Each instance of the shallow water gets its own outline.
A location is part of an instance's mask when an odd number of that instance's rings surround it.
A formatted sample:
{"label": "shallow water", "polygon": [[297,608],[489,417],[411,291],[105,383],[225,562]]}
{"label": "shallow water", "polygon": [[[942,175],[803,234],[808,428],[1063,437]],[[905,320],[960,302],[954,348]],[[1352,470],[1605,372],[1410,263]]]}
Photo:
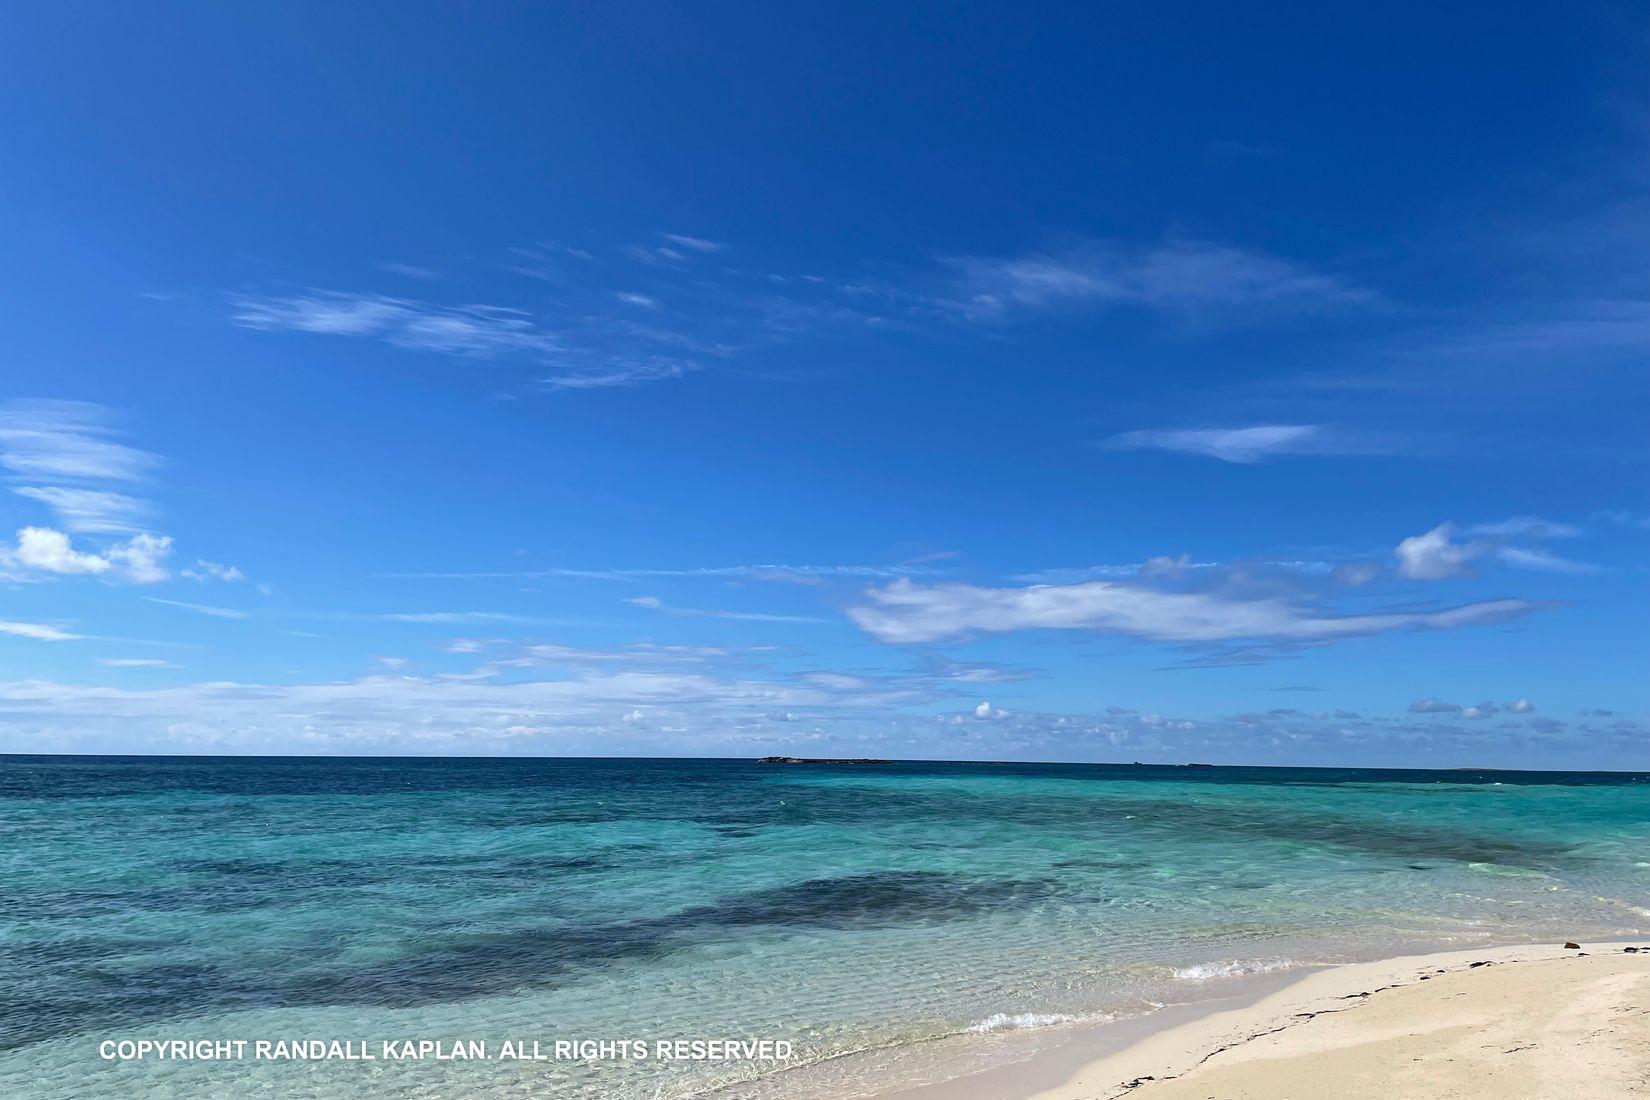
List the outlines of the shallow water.
{"label": "shallow water", "polygon": [[[1133,1012],[1243,973],[1429,946],[1650,931],[1650,776],[981,764],[765,765],[734,761],[0,758],[0,1096],[205,1096],[260,1089],[279,1096],[681,1096],[728,1084],[736,1094],[799,1090],[824,1072],[760,1062],[498,1061],[503,1040],[758,1038],[789,1040],[802,1063],[967,1034],[983,1044],[1001,1033]],[[471,1062],[116,1062],[97,1057],[101,1039],[144,1038],[351,1039],[377,1052],[382,1039],[485,1039],[490,1058]]]}

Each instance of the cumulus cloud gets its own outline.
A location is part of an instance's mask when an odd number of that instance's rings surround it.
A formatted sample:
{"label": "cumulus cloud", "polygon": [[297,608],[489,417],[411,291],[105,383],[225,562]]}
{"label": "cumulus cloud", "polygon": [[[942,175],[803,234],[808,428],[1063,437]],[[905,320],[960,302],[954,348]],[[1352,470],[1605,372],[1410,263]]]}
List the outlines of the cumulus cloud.
{"label": "cumulus cloud", "polygon": [[1200,643],[1245,640],[1284,642],[1322,642],[1413,629],[1441,629],[1507,621],[1535,610],[1538,605],[1515,599],[1488,600],[1440,610],[1337,615],[1278,598],[1242,600],[1215,593],[1161,591],[1147,587],[1100,581],[1019,588],[987,588],[964,584],[921,586],[904,579],[865,592],[865,603],[849,609],[848,616],[871,636],[890,643],[923,643],[956,638],[976,631],[1001,632],[1029,629],[1081,629],[1123,634],[1153,641]]}
{"label": "cumulus cloud", "polygon": [[1454,715],[1467,719],[1484,719],[1492,717],[1504,711],[1511,714],[1526,714],[1534,711],[1534,706],[1526,698],[1503,704],[1488,700],[1469,706],[1464,706],[1430,697],[1411,703],[1407,708],[1410,713],[1421,714],[1443,714]]}
{"label": "cumulus cloud", "polygon": [[125,576],[135,583],[146,584],[155,583],[166,579],[168,574],[162,563],[170,555],[173,539],[169,536],[160,536],[144,533],[111,548],[106,553],[108,559],[122,569]]}
{"label": "cumulus cloud", "polygon": [[166,579],[168,574],[163,564],[171,549],[171,538],[144,533],[110,547],[100,554],[76,549],[66,533],[50,528],[26,527],[18,530],[15,546],[0,546],[0,569],[11,571],[14,576],[43,573],[60,576],[95,576],[141,584],[150,584]]}
{"label": "cumulus cloud", "polygon": [[1541,571],[1579,574],[1599,572],[1592,564],[1562,557],[1542,548],[1506,544],[1509,537],[1548,538],[1568,537],[1561,527],[1532,517],[1518,517],[1499,524],[1481,525],[1470,530],[1483,536],[1467,541],[1456,541],[1456,525],[1446,522],[1422,534],[1405,538],[1394,550],[1398,574],[1411,579],[1426,580],[1444,579],[1467,573],[1476,560],[1491,559],[1515,568]]}
{"label": "cumulus cloud", "polygon": [[95,575],[109,572],[114,566],[106,557],[74,550],[66,533],[47,528],[26,527],[18,530],[15,548],[0,549],[0,561],[14,568],[40,571],[62,575],[88,574]]}
{"label": "cumulus cloud", "polygon": [[[14,492],[55,512],[62,528],[31,524],[18,532],[16,547],[0,546],[0,567],[17,575],[91,576],[140,584],[154,584],[170,576],[165,563],[172,553],[172,539],[146,529],[153,510],[151,503],[128,492],[132,484],[145,481],[160,459],[121,441],[108,409],[86,402],[31,400],[0,405],[0,467],[27,484],[13,484]],[[116,534],[130,537],[92,550],[74,546],[70,535]]]}
{"label": "cumulus cloud", "polygon": [[1394,550],[1399,574],[1407,578],[1431,580],[1447,578],[1461,573],[1471,561],[1480,556],[1483,551],[1478,544],[1460,544],[1452,541],[1453,525],[1445,522],[1423,534],[1403,539]]}
{"label": "cumulus cloud", "polygon": [[213,580],[228,582],[239,582],[247,580],[245,573],[237,567],[198,558],[194,566],[180,570],[180,575],[202,582]]}

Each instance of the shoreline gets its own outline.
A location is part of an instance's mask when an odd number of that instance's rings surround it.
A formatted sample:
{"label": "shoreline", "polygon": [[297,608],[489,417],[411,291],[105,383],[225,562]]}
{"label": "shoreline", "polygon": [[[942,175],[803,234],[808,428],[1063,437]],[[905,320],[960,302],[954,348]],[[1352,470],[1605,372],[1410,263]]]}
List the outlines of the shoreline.
{"label": "shoreline", "polygon": [[[1269,1077],[1257,1093],[1221,1079],[1221,1096],[1289,1096],[1291,1075],[1333,1073],[1345,1094],[1343,1076],[1355,1068],[1369,1070],[1354,1048],[1369,1037],[1356,1034],[1400,1013],[1403,1036],[1379,1035],[1390,1046],[1429,1050],[1452,1036],[1470,1044],[1474,1029],[1489,1032],[1546,1013],[1559,1016],[1572,1009],[1556,981],[1641,982],[1631,996],[1639,1012],[1635,1044],[1642,1053],[1650,1039],[1650,940],[1614,938],[1568,950],[1555,942],[1450,950],[1244,976],[1240,987],[1220,996],[1167,1005],[1146,1014],[1073,1028],[1062,1041],[1021,1059],[966,1072],[918,1086],[873,1093],[876,1100],[1112,1100],[1123,1095],[1164,1098],[1210,1094],[1206,1077]],[[1508,1096],[1504,1082],[1479,1092],[1446,1092],[1443,1096]],[[1470,1069],[1458,1054],[1449,1060],[1462,1072],[1488,1074],[1493,1067]],[[1383,1057],[1422,1062],[1425,1055],[1389,1051]],[[1533,981],[1539,985],[1520,999],[1513,988]],[[1644,1053],[1643,1068],[1627,1068],[1626,1073],[1650,1072],[1650,1053]],[[1512,1044],[1519,1051],[1536,1049],[1538,1042],[1527,1040]],[[1542,1054],[1554,1064],[1567,1061],[1562,1052]],[[1349,1015],[1348,1010],[1377,1005],[1379,1011]],[[1322,1084],[1297,1095],[1322,1095]]]}

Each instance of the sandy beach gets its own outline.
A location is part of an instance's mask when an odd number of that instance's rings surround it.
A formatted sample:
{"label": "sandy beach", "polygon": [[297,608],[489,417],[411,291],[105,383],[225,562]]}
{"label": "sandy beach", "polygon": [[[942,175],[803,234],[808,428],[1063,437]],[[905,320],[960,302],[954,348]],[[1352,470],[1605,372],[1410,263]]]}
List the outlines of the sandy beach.
{"label": "sandy beach", "polygon": [[1470,950],[1385,960],[1319,970],[1244,1007],[1216,1012],[1154,1033],[1085,1066],[1063,1084],[1036,1093],[1036,1100],[1096,1100],[1127,1095],[1148,1100],[1281,1100],[1319,1098],[1546,1098],[1585,1100],[1650,1095],[1650,946],[1616,943]]}

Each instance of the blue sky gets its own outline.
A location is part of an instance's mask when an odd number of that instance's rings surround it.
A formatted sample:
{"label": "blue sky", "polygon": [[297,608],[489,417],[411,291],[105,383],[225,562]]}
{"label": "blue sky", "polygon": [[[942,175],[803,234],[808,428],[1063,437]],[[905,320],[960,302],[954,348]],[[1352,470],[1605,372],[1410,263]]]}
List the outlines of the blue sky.
{"label": "blue sky", "polygon": [[1650,311],[1648,30],[1636,5],[1342,9],[1183,6],[589,5],[150,5],[69,4],[10,10],[0,42],[4,378],[0,411],[0,751],[50,751],[904,756],[1337,764],[1645,767],[1650,495],[1645,475]]}

